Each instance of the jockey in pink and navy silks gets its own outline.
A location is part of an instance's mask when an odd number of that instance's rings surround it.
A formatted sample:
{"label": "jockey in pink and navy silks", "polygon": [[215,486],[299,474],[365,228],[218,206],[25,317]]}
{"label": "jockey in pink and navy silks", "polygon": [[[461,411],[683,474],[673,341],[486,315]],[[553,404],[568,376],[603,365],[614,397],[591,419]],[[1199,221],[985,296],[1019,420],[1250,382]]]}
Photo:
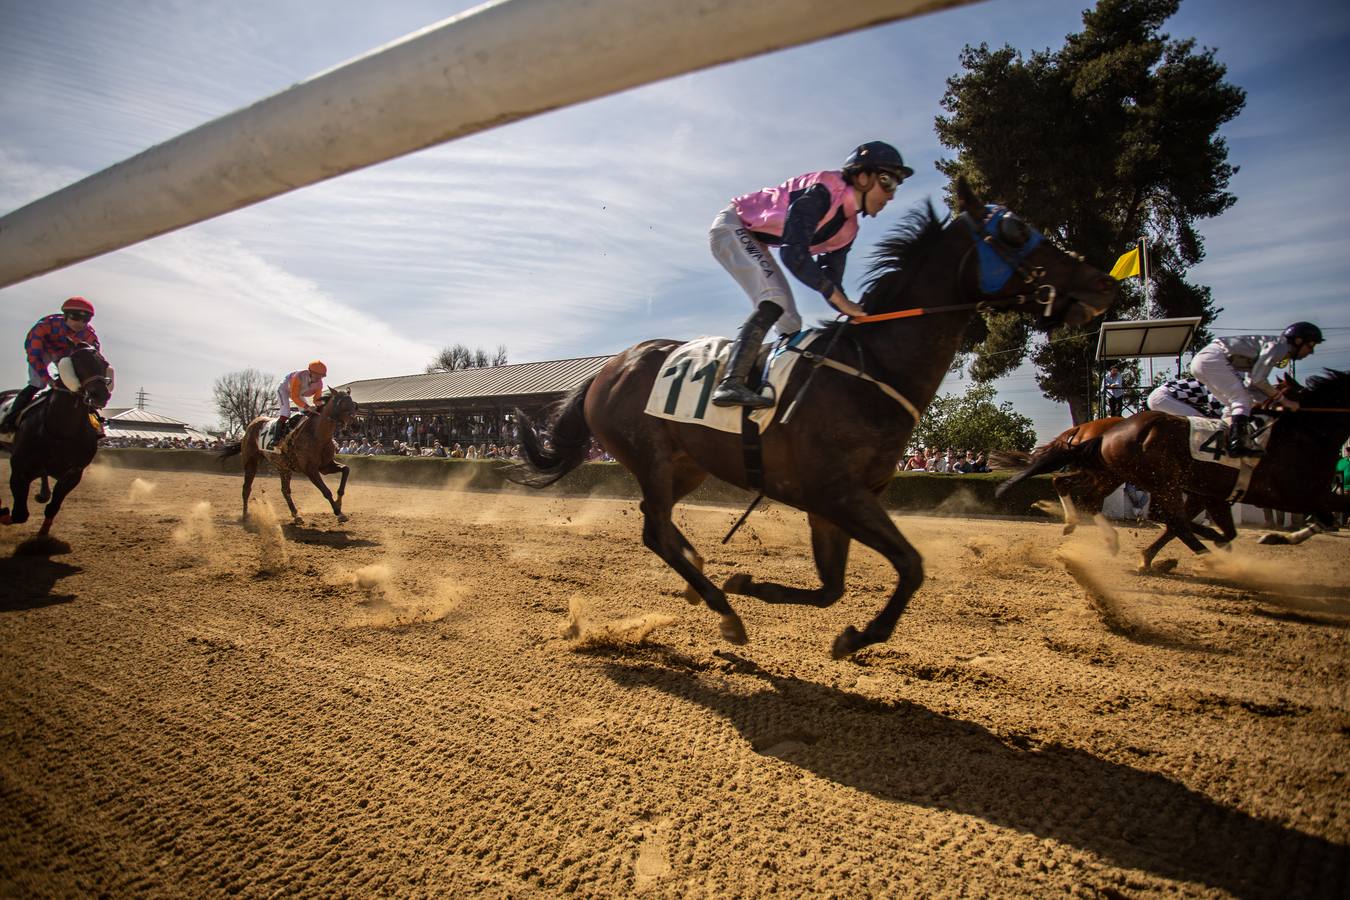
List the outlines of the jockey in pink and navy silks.
{"label": "jockey in pink and navy silks", "polygon": [[714,220],[709,233],[711,252],[746,292],[755,311],[742,326],[731,349],[726,371],[711,399],[715,405],[763,407],[773,402],[746,387],[745,382],[764,336],[775,323],[780,334],[794,334],[802,325],[788,281],[767,248],[777,245],[782,263],[797,279],[819,293],[840,312],[850,316],[863,315],[863,309],[848,299],[842,286],[846,258],[858,233],[858,215],[875,216],[886,206],[900,183],[914,174],[893,146],[876,140],[855,148],[842,169],[803,174],[782,184],[737,197]]}
{"label": "jockey in pink and navy silks", "polygon": [[28,368],[29,382],[15,398],[9,414],[0,425],[0,434],[12,431],[18,415],[40,389],[50,385],[52,380],[48,366],[70,355],[79,345],[87,343],[97,349],[101,349],[98,337],[91,323],[94,312],[93,304],[81,296],[69,297],[61,306],[62,312],[41,318],[27,333],[24,344]]}
{"label": "jockey in pink and navy silks", "polygon": [[[1275,397],[1276,391],[1268,379],[1273,369],[1287,365],[1292,360],[1301,360],[1312,354],[1317,344],[1323,341],[1323,334],[1315,324],[1296,321],[1278,335],[1247,335],[1217,338],[1194,355],[1190,366],[1191,374],[1224,404],[1231,419],[1228,453],[1235,457],[1261,456],[1263,452],[1252,438],[1251,408],[1261,399]],[[1295,411],[1299,404],[1291,398],[1281,398],[1280,406]]]}

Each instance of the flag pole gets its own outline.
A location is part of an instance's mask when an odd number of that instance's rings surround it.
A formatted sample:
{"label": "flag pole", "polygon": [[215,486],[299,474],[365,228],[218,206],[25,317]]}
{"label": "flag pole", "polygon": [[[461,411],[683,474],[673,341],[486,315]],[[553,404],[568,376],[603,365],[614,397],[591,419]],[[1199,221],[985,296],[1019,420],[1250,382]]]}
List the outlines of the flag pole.
{"label": "flag pole", "polygon": [[1141,261],[1141,278],[1146,307],[1145,308],[1146,317],[1150,319],[1153,318],[1153,312],[1149,279],[1149,273],[1146,241],[1142,236],[1139,241],[1139,245]]}

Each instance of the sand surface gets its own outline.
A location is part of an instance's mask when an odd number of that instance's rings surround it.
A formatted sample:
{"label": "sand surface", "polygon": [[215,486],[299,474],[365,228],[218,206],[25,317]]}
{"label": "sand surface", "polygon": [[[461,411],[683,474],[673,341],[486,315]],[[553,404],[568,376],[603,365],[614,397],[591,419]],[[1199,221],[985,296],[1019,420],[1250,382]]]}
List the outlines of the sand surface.
{"label": "sand surface", "polygon": [[[1112,558],[1091,526],[1066,539],[1050,522],[900,516],[897,523],[925,555],[928,577],[889,643],[834,662],[829,645],[845,625],[863,626],[889,595],[895,578],[879,556],[855,545],[845,597],[831,609],[781,607],[733,596],[752,642],[736,648],[719,639],[715,614],[684,602],[680,579],[642,546],[636,503],[350,485],[345,526],[307,483],[294,488],[305,525],[239,526],[239,478],[95,467],[70,499],[55,531],[72,549],[50,557],[13,555],[37,522],[0,530],[0,896],[438,895],[759,896],[1347,896],[1350,873],[1350,535],[1322,535],[1298,547],[1262,547],[1249,530],[1208,568],[1176,543],[1163,554],[1181,560],[1172,575],[1135,576],[1136,553],[1156,532],[1123,529],[1121,555]],[[739,511],[699,507],[676,512],[716,583],[742,572],[809,587],[817,584],[803,513],[770,505],[725,547],[719,541]],[[275,478],[259,479],[259,509],[284,509]]]}

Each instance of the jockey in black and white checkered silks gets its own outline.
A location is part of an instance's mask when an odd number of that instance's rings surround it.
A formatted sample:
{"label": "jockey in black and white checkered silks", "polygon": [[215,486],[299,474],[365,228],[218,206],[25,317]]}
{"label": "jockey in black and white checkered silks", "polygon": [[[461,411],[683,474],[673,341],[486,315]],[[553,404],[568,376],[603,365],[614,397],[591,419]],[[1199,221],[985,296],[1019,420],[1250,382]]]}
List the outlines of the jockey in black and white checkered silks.
{"label": "jockey in black and white checkered silks", "polygon": [[[1261,456],[1263,451],[1255,444],[1252,435],[1251,411],[1262,396],[1273,398],[1278,393],[1267,378],[1273,369],[1307,357],[1323,339],[1320,329],[1311,323],[1297,322],[1287,327],[1280,335],[1246,335],[1217,338],[1195,354],[1190,366],[1191,374],[1224,404],[1231,421],[1228,453],[1236,457]],[[1280,402],[1285,409],[1297,409],[1297,401],[1283,397]]]}

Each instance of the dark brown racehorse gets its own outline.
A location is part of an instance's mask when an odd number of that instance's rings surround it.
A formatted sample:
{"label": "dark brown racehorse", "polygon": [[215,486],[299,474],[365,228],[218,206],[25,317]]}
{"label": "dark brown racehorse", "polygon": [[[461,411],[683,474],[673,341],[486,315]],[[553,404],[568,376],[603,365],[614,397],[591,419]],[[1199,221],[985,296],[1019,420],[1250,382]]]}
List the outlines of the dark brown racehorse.
{"label": "dark brown racehorse", "polygon": [[[260,437],[263,429],[276,421],[275,417],[258,417],[248,425],[242,442],[227,446],[221,452],[221,460],[242,453],[244,475],[242,519],[247,520],[251,486],[260,463],[265,460],[271,463],[280,476],[282,492],[295,522],[301,521],[291,495],[290,482],[293,473],[300,472],[307,476],[329,503],[339,522],[347,521],[341,507],[350,468],[336,462],[334,435],[338,426],[347,423],[357,412],[357,405],[348,392],[330,391],[316,413],[306,415],[275,449],[261,449]],[[322,475],[341,473],[336,499],[323,480]]]}
{"label": "dark brown racehorse", "polygon": [[[1194,459],[1190,450],[1190,420],[1158,412],[1144,412],[1123,420],[1094,438],[1065,446],[1046,445],[1033,454],[1031,465],[1000,486],[1000,491],[1031,475],[1069,467],[1078,471],[1070,476],[1073,491],[1104,497],[1126,480],[1151,492],[1150,517],[1166,525],[1163,534],[1142,552],[1141,570],[1148,570],[1160,549],[1176,537],[1197,554],[1207,552],[1199,537],[1227,543],[1237,536],[1228,502],[1238,479],[1238,469],[1221,463]],[[1299,394],[1300,411],[1280,413],[1273,424],[1265,456],[1258,462],[1242,500],[1257,506],[1309,514],[1324,520],[1350,506],[1350,497],[1332,494],[1329,488],[1341,447],[1350,435],[1350,372],[1334,372],[1311,378]],[[1210,513],[1218,532],[1191,523],[1202,509]]]}
{"label": "dark brown racehorse", "polygon": [[14,505],[12,511],[0,508],[0,524],[22,524],[29,519],[28,495],[33,480],[50,476],[56,479],[37,538],[47,537],[67,495],[81,482],[84,470],[94,458],[102,430],[95,413],[106,406],[111,397],[113,372],[111,367],[100,353],[90,345],[82,344],[58,364],[59,378],[20,422],[11,446],[10,485]]}
{"label": "dark brown racehorse", "polygon": [[[720,616],[721,635],[733,643],[746,643],[746,631],[723,591],[753,596],[768,602],[828,606],[842,597],[849,543],[856,539],[886,557],[898,574],[897,586],[885,606],[862,631],[850,626],[833,641],[836,659],[888,638],[924,576],[921,556],[899,531],[877,497],[890,480],[917,419],[913,412],[927,407],[957,352],[977,308],[1012,309],[1031,314],[1044,331],[1062,323],[1083,324],[1107,309],[1116,298],[1116,282],[1076,257],[1057,248],[1004,208],[985,207],[963,181],[956,186],[960,215],[944,222],[928,207],[913,211],[877,252],[871,282],[861,302],[873,322],[827,326],[818,347],[833,343],[830,359],[861,372],[907,400],[902,404],[874,383],[829,367],[820,367],[787,426],[775,421],[762,435],[764,494],[807,512],[820,587],[807,589],[736,576],[719,589],[703,573],[703,561],[672,521],[672,507],[711,474],[731,484],[754,489],[738,435],[644,415],[644,406],[666,358],[680,341],[649,340],[619,354],[560,403],[549,421],[547,442],[522,418],[521,439],[527,462],[507,476],[538,488],[552,483],[585,461],[593,436],[636,477],[643,495],[643,542],[687,581],[690,602],[701,599]],[[796,368],[779,401],[787,408],[811,374],[805,365]],[[834,329],[847,330],[836,343]]]}

